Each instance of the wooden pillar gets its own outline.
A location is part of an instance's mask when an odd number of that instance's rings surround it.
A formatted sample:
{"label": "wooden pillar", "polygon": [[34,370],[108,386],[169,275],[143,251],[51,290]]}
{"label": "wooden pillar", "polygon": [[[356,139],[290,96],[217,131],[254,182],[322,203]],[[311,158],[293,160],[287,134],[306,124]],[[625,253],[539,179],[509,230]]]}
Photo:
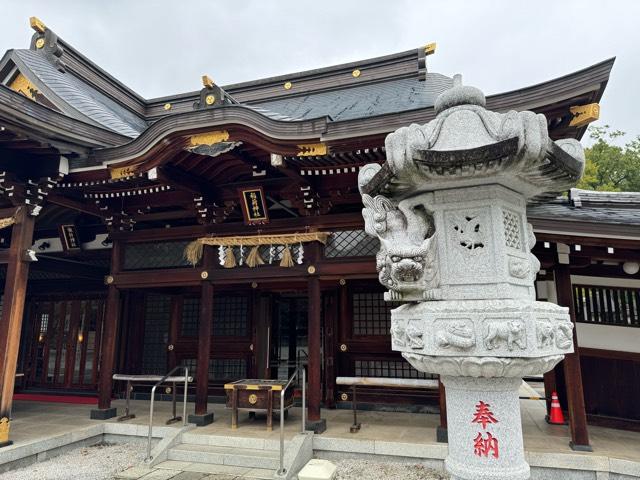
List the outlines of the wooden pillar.
{"label": "wooden pillar", "polygon": [[322,251],[320,242],[311,242],[305,249],[306,255],[310,262],[308,269],[309,276],[308,283],[308,339],[307,392],[307,429],[319,433],[326,431],[326,421],[322,419],[320,409],[322,390],[321,376],[322,362],[321,356],[322,302],[320,280],[315,274],[315,264],[321,259]]}
{"label": "wooden pillar", "polygon": [[558,387],[556,381],[556,373],[555,368],[547,372],[543,375],[545,396],[545,400],[547,412],[547,419],[550,414],[551,400],[551,396],[553,392],[557,392]]}
{"label": "wooden pillar", "polygon": [[308,373],[307,377],[308,381],[307,398],[308,411],[307,416],[307,428],[321,434],[326,429],[326,423],[321,417],[320,406],[321,398],[321,296],[320,281],[318,277],[311,276],[308,281]]}
{"label": "wooden pillar", "polygon": [[592,451],[589,441],[585,408],[578,341],[577,337],[575,311],[569,265],[563,264],[558,264],[555,269],[555,279],[558,304],[569,308],[570,317],[574,327],[573,331],[574,353],[566,354],[563,362],[568,405],[569,421],[572,439],[570,445],[573,450]]}
{"label": "wooden pillar", "polygon": [[[195,415],[189,415],[189,423],[194,423],[199,426],[207,425],[213,422],[214,418],[213,412],[207,412],[209,377],[209,364],[212,332],[213,314],[214,288],[212,282],[204,281],[201,288],[198,348],[196,366],[196,376]],[[204,247],[203,266],[211,268],[213,259],[211,247]],[[203,274],[203,279],[207,276]]]}
{"label": "wooden pillar", "polygon": [[207,413],[207,407],[208,387],[209,379],[208,375],[211,343],[213,311],[213,299],[214,291],[213,286],[209,281],[202,284],[200,308],[199,331],[196,374],[196,388],[195,415],[203,415]]}
{"label": "wooden pillar", "polygon": [[0,447],[12,444],[9,438],[11,412],[20,339],[29,268],[29,262],[25,260],[25,252],[32,244],[35,218],[29,215],[26,207],[22,207],[15,214],[16,221],[12,228],[4,291],[2,316],[0,318],[0,439]]}
{"label": "wooden pillar", "polygon": [[[101,349],[101,358],[99,370],[99,381],[98,394],[99,398],[98,407],[99,410],[116,410],[111,408],[112,384],[112,379],[115,361],[116,340],[121,306],[119,290],[111,284],[108,289]],[[105,418],[110,418],[115,415],[115,411],[110,415]],[[91,418],[96,418],[93,414]]]}
{"label": "wooden pillar", "polygon": [[[98,384],[98,408],[90,411],[90,419],[108,419],[117,415],[117,409],[111,406],[112,389],[113,383],[112,378],[114,371],[118,327],[120,322],[121,308],[121,297],[120,292],[114,284],[109,284],[105,309],[100,351],[99,375]],[[111,266],[109,279],[113,280],[113,275],[120,273],[122,245],[119,241],[113,241],[111,256]]]}
{"label": "wooden pillar", "polygon": [[336,288],[329,292],[325,292],[324,301],[324,346],[323,350],[324,354],[324,387],[325,391],[324,402],[326,408],[335,408],[336,388],[336,357],[337,351],[336,336],[338,321],[338,292]]}
{"label": "wooden pillar", "polygon": [[439,378],[438,382],[439,392],[440,425],[437,427],[436,436],[437,442],[444,443],[448,443],[448,426],[447,419],[446,396],[445,387]]}

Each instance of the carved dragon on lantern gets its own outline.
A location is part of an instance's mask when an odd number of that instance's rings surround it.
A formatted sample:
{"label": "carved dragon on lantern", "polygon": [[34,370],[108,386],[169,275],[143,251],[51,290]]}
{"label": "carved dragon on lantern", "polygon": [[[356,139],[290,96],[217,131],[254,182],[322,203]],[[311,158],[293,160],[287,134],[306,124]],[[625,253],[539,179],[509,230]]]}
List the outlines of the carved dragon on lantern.
{"label": "carved dragon on lantern", "polygon": [[381,247],[375,259],[380,282],[390,290],[384,298],[393,301],[429,300],[438,298],[438,270],[436,258],[436,240],[432,220],[421,204],[415,204],[408,200],[403,200],[396,205],[384,196],[380,195],[373,197],[364,193],[362,197],[365,207],[362,211],[365,222],[365,231],[370,235],[379,238]]}

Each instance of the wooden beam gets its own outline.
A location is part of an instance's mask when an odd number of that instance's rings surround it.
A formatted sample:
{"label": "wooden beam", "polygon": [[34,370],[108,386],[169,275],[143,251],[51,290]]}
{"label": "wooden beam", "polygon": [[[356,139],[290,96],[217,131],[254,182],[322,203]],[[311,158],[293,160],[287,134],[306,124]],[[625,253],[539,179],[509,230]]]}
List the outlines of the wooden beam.
{"label": "wooden beam", "polygon": [[94,204],[81,202],[59,194],[51,193],[47,196],[47,201],[50,203],[67,208],[91,215],[101,218],[103,217],[103,212],[100,211]]}
{"label": "wooden beam", "polygon": [[[214,233],[218,235],[237,235],[248,234],[247,226],[241,222],[233,223],[217,224],[205,227],[200,225],[180,227],[148,229],[130,232],[113,232],[111,237],[132,242],[156,241],[170,239],[187,239]],[[311,231],[327,231],[347,229],[364,229],[364,221],[360,212],[352,212],[354,213],[335,214],[317,217],[313,216],[272,220],[268,225],[270,233],[284,233],[309,229]]]}
{"label": "wooden beam", "polygon": [[0,427],[0,447],[12,444],[9,439],[11,412],[20,339],[29,268],[30,263],[25,260],[25,252],[32,244],[35,218],[29,215],[26,208],[22,208],[15,214],[17,222],[13,225],[6,272],[3,302],[4,307],[0,319],[0,423],[6,422],[6,430]]}
{"label": "wooden beam", "polygon": [[555,267],[555,279],[558,304],[569,308],[570,317],[574,327],[573,331],[574,353],[566,354],[563,361],[568,404],[569,420],[572,439],[570,445],[573,450],[592,451],[589,441],[585,408],[577,333],[575,311],[569,265],[560,264]]}
{"label": "wooden beam", "polygon": [[[616,226],[623,230],[625,235],[634,236],[635,230],[637,230],[637,238],[615,238],[603,237],[602,234],[604,232],[602,223],[593,226],[591,231],[583,236],[577,235],[559,234],[544,232],[539,232],[534,230],[536,238],[538,242],[550,242],[563,243],[570,246],[575,245],[608,247],[632,249],[637,249],[640,236],[640,228],[636,228],[628,225],[622,225]],[[567,222],[558,219],[558,225],[553,227],[560,231],[568,229]],[[606,233],[610,234],[614,226],[612,225],[606,225]]]}
{"label": "wooden beam", "polygon": [[100,266],[87,263],[49,255],[38,254],[37,256],[38,260],[33,267],[34,270],[51,272],[59,272],[67,274],[75,278],[96,279],[103,280],[105,275],[109,274],[109,270]]}

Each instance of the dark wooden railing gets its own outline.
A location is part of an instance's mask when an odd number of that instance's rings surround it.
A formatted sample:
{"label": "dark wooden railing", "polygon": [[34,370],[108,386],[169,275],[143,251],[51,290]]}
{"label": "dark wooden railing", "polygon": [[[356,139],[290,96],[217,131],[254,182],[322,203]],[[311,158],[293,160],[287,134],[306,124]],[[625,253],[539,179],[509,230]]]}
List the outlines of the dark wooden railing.
{"label": "dark wooden railing", "polygon": [[640,289],[616,287],[574,285],[573,287],[576,321],[585,323],[635,327],[640,327]]}

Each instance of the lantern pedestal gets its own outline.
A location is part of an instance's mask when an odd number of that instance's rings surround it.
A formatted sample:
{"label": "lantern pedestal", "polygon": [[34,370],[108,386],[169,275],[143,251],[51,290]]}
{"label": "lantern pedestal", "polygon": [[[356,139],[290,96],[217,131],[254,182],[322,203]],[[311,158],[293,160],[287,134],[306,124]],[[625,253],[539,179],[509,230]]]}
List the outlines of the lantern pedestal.
{"label": "lantern pedestal", "polygon": [[530,474],[529,467],[524,457],[523,442],[518,391],[521,383],[520,378],[493,378],[449,377],[440,377],[446,389],[447,415],[449,430],[449,449],[445,464],[447,471],[452,475],[452,479],[499,480],[527,480]]}

